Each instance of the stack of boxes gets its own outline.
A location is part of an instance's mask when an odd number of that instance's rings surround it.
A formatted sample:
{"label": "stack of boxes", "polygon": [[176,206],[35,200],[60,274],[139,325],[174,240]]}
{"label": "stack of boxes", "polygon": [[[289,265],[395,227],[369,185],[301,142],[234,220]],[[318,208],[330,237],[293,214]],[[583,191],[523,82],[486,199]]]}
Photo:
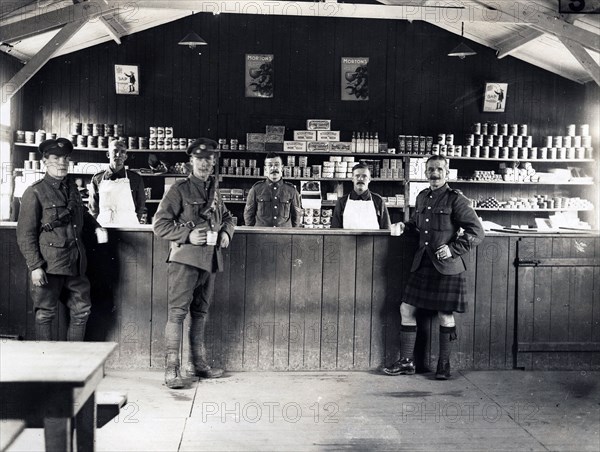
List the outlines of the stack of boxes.
{"label": "stack of boxes", "polygon": [[321,208],[323,209],[312,209],[308,208],[303,210],[302,227],[306,228],[325,229],[329,229],[331,226],[331,219],[333,215],[333,209]]}
{"label": "stack of boxes", "polygon": [[252,159],[222,158],[220,161],[219,170],[220,174],[227,175],[231,175],[255,177],[261,177],[261,169],[257,165],[257,159]]}

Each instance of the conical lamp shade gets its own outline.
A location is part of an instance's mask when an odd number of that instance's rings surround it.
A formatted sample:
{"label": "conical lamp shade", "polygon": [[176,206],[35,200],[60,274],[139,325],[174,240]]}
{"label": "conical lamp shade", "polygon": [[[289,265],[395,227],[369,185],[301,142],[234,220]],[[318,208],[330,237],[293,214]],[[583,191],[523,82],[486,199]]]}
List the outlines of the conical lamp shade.
{"label": "conical lamp shade", "polygon": [[195,48],[196,46],[207,45],[209,44],[202,38],[199,35],[192,31],[192,32],[188,33],[183,39],[179,41],[178,45],[186,45],[190,47],[191,48]]}
{"label": "conical lamp shade", "polygon": [[463,59],[468,56],[476,55],[476,52],[470,48],[465,44],[462,41],[460,44],[449,53],[448,52],[448,56],[455,56],[461,58],[459,59]]}

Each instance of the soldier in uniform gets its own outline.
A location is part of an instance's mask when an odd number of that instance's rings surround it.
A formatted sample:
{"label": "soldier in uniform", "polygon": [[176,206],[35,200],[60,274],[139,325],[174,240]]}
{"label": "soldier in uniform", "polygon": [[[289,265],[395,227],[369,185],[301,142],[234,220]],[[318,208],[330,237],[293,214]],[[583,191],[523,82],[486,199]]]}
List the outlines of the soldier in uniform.
{"label": "soldier in uniform", "polygon": [[484,230],[470,202],[460,191],[452,189],[447,185],[448,163],[444,156],[434,155],[426,161],[426,172],[431,186],[418,194],[413,218],[405,224],[399,223],[401,231],[419,233],[419,245],[412,264],[411,272],[400,308],[401,318],[400,338],[401,342],[401,355],[399,360],[382,371],[389,375],[415,374],[414,356],[413,356],[417,325],[415,314],[418,308],[438,311],[438,318],[440,323],[439,346],[439,358],[435,378],[443,380],[450,378],[450,358],[452,342],[457,339],[455,320],[452,312],[465,312],[467,305],[467,292],[465,275],[466,267],[466,257],[484,239]]}
{"label": "soldier in uniform", "polygon": [[283,165],[281,157],[273,153],[266,155],[264,168],[266,180],[257,182],[249,191],[244,212],[244,221],[247,226],[288,227],[298,227],[301,223],[302,210],[300,196],[294,185],[282,180],[282,173]]}
{"label": "soldier in uniform", "polygon": [[204,337],[209,306],[212,299],[216,272],[222,271],[223,263],[221,249],[227,248],[234,233],[234,220],[219,195],[215,177],[211,175],[215,164],[216,142],[206,138],[198,138],[187,149],[193,171],[189,177],[172,185],[161,201],[154,217],[153,230],[156,235],[171,241],[168,259],[168,317],[165,330],[166,350],[165,384],[172,389],[184,388],[180,367],[179,351],[182,339],[182,325],[189,310],[191,315],[190,338],[190,357],[185,370],[188,375],[215,378],[223,376],[224,370],[210,367],[207,360]]}
{"label": "soldier in uniform", "polygon": [[17,241],[31,275],[31,293],[35,314],[35,332],[37,340],[52,340],[51,324],[55,316],[61,292],[68,292],[66,304],[70,312],[70,321],[67,333],[67,341],[83,341],[91,308],[89,279],[85,275],[87,262],[82,236],[84,228],[91,227],[95,229],[100,241],[105,241],[106,232],[89,213],[83,203],[75,183],[67,178],[70,156],[74,146],[67,138],[44,140],[38,148],[47,171],[45,176],[26,189],[21,200],[20,214],[17,226]]}

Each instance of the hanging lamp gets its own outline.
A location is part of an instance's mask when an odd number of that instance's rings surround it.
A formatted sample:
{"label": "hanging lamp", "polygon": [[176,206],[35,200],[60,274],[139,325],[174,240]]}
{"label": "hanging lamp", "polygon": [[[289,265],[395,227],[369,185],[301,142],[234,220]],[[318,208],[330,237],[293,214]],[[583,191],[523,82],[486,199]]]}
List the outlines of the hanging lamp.
{"label": "hanging lamp", "polygon": [[[188,46],[191,50],[199,46],[204,46],[209,44],[194,31],[190,31],[187,35],[178,42],[178,45],[183,45]],[[195,14],[192,12],[192,16]],[[192,22],[191,18],[189,22]]]}
{"label": "hanging lamp", "polygon": [[461,40],[460,44],[451,51],[447,56],[455,57],[459,57],[461,60],[468,56],[476,55],[476,52],[469,47],[463,42],[464,38],[464,21],[461,24]]}

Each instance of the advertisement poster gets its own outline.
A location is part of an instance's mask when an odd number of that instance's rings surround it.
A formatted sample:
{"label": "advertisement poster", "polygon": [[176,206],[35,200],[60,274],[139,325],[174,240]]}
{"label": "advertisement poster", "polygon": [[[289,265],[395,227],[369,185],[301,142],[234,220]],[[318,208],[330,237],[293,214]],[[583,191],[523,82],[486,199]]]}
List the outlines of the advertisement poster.
{"label": "advertisement poster", "polygon": [[369,99],[368,68],[369,57],[342,57],[341,62],[341,100],[365,101]]}
{"label": "advertisement poster", "polygon": [[139,75],[138,66],[134,65],[117,65],[115,67],[115,82],[116,94],[135,95],[139,95]]}
{"label": "advertisement poster", "polygon": [[504,112],[505,110],[506,99],[507,89],[508,83],[486,83],[485,91],[484,95],[484,99],[483,112]]}
{"label": "advertisement poster", "polygon": [[246,54],[245,87],[245,97],[273,98],[273,54]]}

